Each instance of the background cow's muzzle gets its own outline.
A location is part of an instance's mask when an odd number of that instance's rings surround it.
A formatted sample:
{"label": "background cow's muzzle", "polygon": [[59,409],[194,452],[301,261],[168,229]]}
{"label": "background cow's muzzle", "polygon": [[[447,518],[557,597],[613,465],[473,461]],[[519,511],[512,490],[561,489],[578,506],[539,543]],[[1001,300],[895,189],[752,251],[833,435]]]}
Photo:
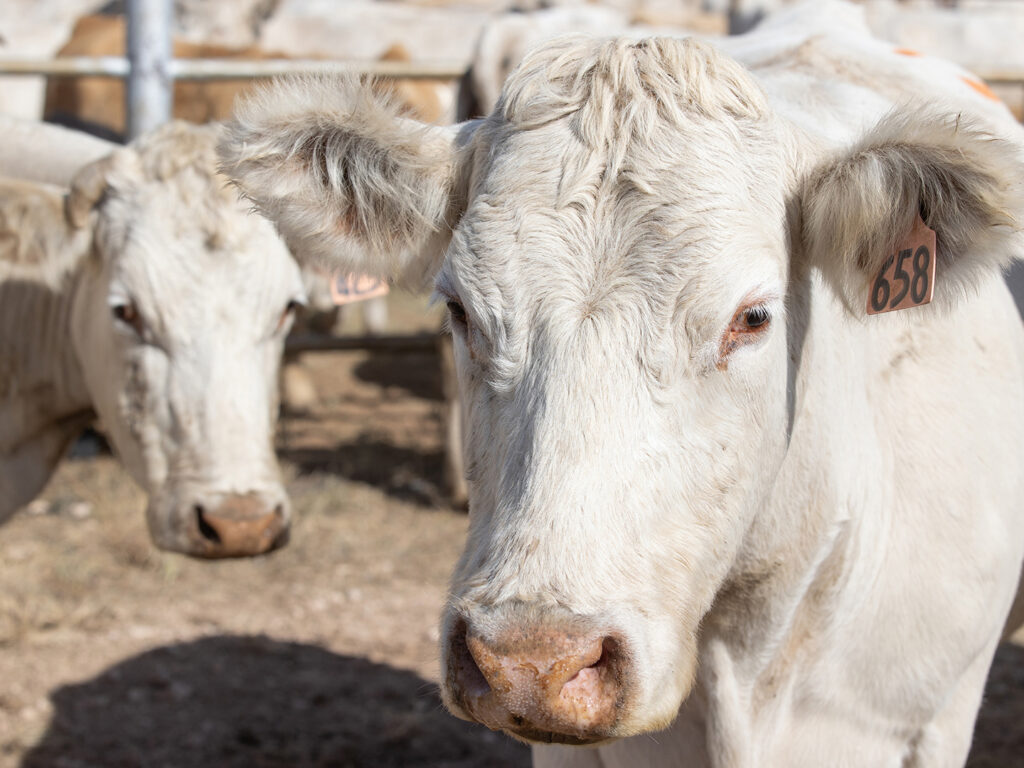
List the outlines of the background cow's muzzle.
{"label": "background cow's muzzle", "polygon": [[246,494],[234,494],[224,497],[216,506],[208,507],[198,502],[193,506],[194,526],[190,526],[190,537],[195,547],[190,553],[201,557],[216,558],[251,556],[265,553],[281,546],[287,542],[289,531],[289,522],[284,500],[273,503],[254,493]]}
{"label": "background cow's muzzle", "polygon": [[174,494],[177,498],[160,512],[161,505],[151,506],[149,517],[152,538],[160,548],[202,558],[228,558],[260,555],[284,546],[289,538],[291,512],[287,497],[282,489],[225,494]]}
{"label": "background cow's muzzle", "polygon": [[446,670],[445,695],[448,705],[455,713],[527,741],[544,743],[593,744],[615,737],[615,731],[622,718],[627,696],[630,663],[624,639],[576,617],[561,617],[535,621],[507,618],[497,623],[459,618],[454,621],[445,650]]}

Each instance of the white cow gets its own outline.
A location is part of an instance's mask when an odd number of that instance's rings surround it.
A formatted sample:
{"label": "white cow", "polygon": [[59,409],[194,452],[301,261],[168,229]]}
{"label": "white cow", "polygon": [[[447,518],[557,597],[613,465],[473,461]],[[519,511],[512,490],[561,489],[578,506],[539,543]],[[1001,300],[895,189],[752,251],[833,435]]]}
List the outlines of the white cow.
{"label": "white cow", "polygon": [[220,128],[171,124],[81,169],[66,195],[64,189],[27,181],[0,182],[0,521],[31,500],[42,489],[70,442],[96,417],[133,478],[148,492],[147,520],[154,542],[163,548],[209,558],[266,552],[286,542],[291,513],[272,445],[277,406],[277,376],[284,337],[303,292],[298,268],[267,220],[251,215],[216,169],[215,145]]}
{"label": "white cow", "polygon": [[[441,640],[444,700],[453,712],[534,743],[536,765],[605,768],[647,766],[955,766],[965,761],[984,681],[1017,585],[1024,548],[1024,331],[999,270],[1024,251],[1021,234],[1024,135],[1005,110],[981,96],[955,65],[902,55],[869,36],[856,7],[816,2],[721,50],[693,40],[560,40],[528,54],[488,119],[445,131],[403,121],[353,85],[286,83],[243,109],[221,149],[229,172],[300,254],[361,272],[430,274],[451,312],[465,420],[471,520],[466,549],[454,575]],[[927,294],[930,247],[894,262],[890,279],[877,274],[920,217],[938,236],[933,304],[867,317],[866,303]]]}
{"label": "white cow", "polygon": [[677,13],[658,16],[656,7],[649,8],[642,16],[630,16],[622,10],[599,5],[573,5],[544,8],[528,12],[512,11],[492,17],[480,32],[468,69],[461,79],[455,113],[460,121],[489,114],[497,103],[506,80],[528,51],[544,42],[566,34],[639,37],[657,35],[686,36],[695,34],[708,35],[724,35],[725,27],[715,15],[698,13],[672,2]]}
{"label": "white cow", "polygon": [[620,33],[629,26],[629,16],[623,11],[598,5],[542,8],[531,12],[511,12],[494,16],[480,31],[469,67],[460,82],[456,113],[458,119],[465,120],[490,113],[500,96],[502,87],[511,71],[518,65],[528,50],[545,41],[569,33],[598,35]]}
{"label": "white cow", "polygon": [[77,172],[84,166],[113,152],[119,145],[82,132],[47,123],[0,115],[0,176],[41,182],[66,187]]}

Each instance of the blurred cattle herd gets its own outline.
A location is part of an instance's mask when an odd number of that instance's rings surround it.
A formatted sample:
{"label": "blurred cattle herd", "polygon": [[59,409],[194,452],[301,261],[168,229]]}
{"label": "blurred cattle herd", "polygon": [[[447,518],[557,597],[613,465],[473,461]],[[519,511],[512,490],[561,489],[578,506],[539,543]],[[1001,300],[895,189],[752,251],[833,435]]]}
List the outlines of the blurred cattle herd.
{"label": "blurred cattle herd", "polygon": [[[630,29],[671,34],[719,35],[745,30],[789,0],[608,0],[598,3],[551,0],[489,0],[382,2],[371,0],[175,0],[174,5],[173,53],[180,58],[272,59],[287,58],[415,62],[461,62],[468,72],[462,83],[427,80],[384,80],[379,86],[393,91],[412,117],[431,122],[452,122],[488,112],[505,78],[529,47],[547,38],[571,32],[618,33]],[[1024,52],[1017,42],[1024,33],[1024,9],[1018,3],[969,0],[959,2],[864,0],[868,22],[875,35],[896,44],[953,61],[980,74],[1024,71]],[[125,28],[122,3],[99,0],[7,0],[0,8],[0,57],[120,56],[124,53]],[[116,141],[124,136],[123,83],[112,77],[44,77],[0,77],[0,114],[58,122]],[[175,83],[174,117],[198,123],[228,119],[236,96],[253,83],[249,79]],[[1019,112],[1019,93],[1006,91],[1011,107]]]}
{"label": "blurred cattle herd", "polygon": [[[68,449],[90,425],[103,432],[128,472],[147,495],[146,520],[151,539],[161,549],[212,559],[259,555],[287,544],[293,512],[273,444],[281,402],[292,411],[312,410],[317,395],[297,356],[286,356],[288,334],[337,336],[342,326],[341,311],[359,310],[367,337],[392,333],[385,296],[347,304],[332,290],[337,276],[294,260],[280,231],[253,211],[222,171],[226,130],[240,100],[261,86],[251,78],[175,82],[172,122],[128,142],[124,84],[115,77],[0,76],[0,524],[39,495]],[[789,2],[782,0],[609,0],[594,2],[532,0],[174,0],[173,56],[180,58],[241,60],[296,59],[455,64],[461,78],[379,78],[372,88],[391,99],[401,116],[436,125],[449,125],[488,115],[496,107],[506,80],[532,47],[566,33],[719,37],[745,31]],[[959,78],[988,100],[1002,100],[1020,120],[1024,96],[1013,75],[1024,72],[1024,3],[864,1],[865,16],[872,32],[908,57],[924,52],[954,62],[995,83]],[[124,56],[126,28],[123,3],[100,0],[1,0],[0,58]],[[452,351],[444,333],[437,336],[444,380],[449,501],[462,508],[467,502]],[[313,145],[310,165],[324,177],[340,174]],[[592,667],[615,656],[601,640]],[[340,232],[351,222],[343,213],[331,221]],[[453,323],[466,310],[449,302]]]}
{"label": "blurred cattle herd", "polygon": [[[228,183],[216,173],[215,134],[194,134],[183,125],[130,150],[117,150],[126,139],[125,86],[118,78],[0,76],[0,175],[20,180],[2,187],[0,275],[20,298],[0,308],[0,355],[9,358],[0,368],[0,453],[11,468],[0,481],[0,519],[29,502],[45,483],[71,440],[97,414],[138,481],[146,490],[176,488],[175,472],[187,477],[192,466],[218,467],[219,455],[239,457],[238,448],[210,436],[224,425],[209,417],[187,435],[176,433],[154,404],[168,398],[166,371],[151,371],[95,328],[58,353],[12,332],[26,322],[19,279],[41,290],[33,310],[64,322],[83,313],[85,274],[99,280],[95,299],[112,302],[116,323],[105,331],[130,330],[140,338],[157,332],[147,324],[146,311],[173,325],[165,308],[179,303],[173,291],[150,297],[153,309],[115,302],[120,272],[151,270],[130,244],[116,242],[108,216],[128,218],[158,233],[161,218],[179,197],[181,223],[170,241],[204,240],[213,253],[236,234],[212,231],[219,226],[231,230],[242,211],[223,196],[192,193],[195,176],[215,185]],[[391,96],[404,115],[427,123],[448,124],[486,115],[494,108],[506,78],[532,46],[564,33],[719,36],[746,30],[788,2],[775,0],[610,0],[600,3],[500,0],[377,2],[370,0],[175,0],[172,54],[178,58],[254,60],[298,58],[418,63],[453,62],[466,73],[459,80],[380,78],[373,87]],[[969,2],[945,3],[868,0],[863,4],[873,33],[909,51],[919,50],[952,60],[981,74],[1024,71],[1024,8],[1015,3]],[[231,486],[252,489],[224,494],[195,482],[172,499],[151,497],[148,521],[156,541],[168,549],[211,555],[260,553],[287,540],[289,508],[277,481],[235,478]],[[8,0],[0,6],[0,57],[124,56],[126,26],[123,3],[94,0]],[[278,330],[331,332],[341,326],[341,311],[328,288],[328,275],[303,267],[300,289],[282,288],[271,313],[284,312]],[[260,83],[250,79],[175,82],[172,117],[197,125],[229,120],[237,98]],[[214,413],[228,400],[248,402],[256,414],[276,409],[279,395],[273,384],[257,395],[220,381],[212,365],[193,364],[188,375],[195,393],[182,408]],[[280,396],[292,410],[308,410],[316,400],[315,389],[294,357],[280,370],[281,338],[276,336],[266,374],[280,382]],[[449,380],[447,476],[452,501],[465,504],[454,384]],[[388,331],[387,300],[378,296],[357,304],[368,334]],[[109,249],[109,274],[82,273],[77,266],[89,242]],[[264,446],[275,423],[239,416],[234,427]],[[97,361],[110,375],[66,374],[62,356]],[[130,195],[133,204],[89,218],[92,204]],[[1011,86],[998,93],[1019,117],[1021,93]],[[247,268],[239,262],[227,282],[246,280]],[[67,189],[85,207],[59,204]],[[133,419],[124,418],[124,403],[134,397]],[[142,193],[148,183],[173,190]],[[271,456],[251,463],[264,468],[274,464]],[[146,147],[163,146],[169,161]],[[24,184],[54,185],[26,192]],[[165,208],[153,201],[169,193]],[[40,132],[39,119],[54,126]]]}

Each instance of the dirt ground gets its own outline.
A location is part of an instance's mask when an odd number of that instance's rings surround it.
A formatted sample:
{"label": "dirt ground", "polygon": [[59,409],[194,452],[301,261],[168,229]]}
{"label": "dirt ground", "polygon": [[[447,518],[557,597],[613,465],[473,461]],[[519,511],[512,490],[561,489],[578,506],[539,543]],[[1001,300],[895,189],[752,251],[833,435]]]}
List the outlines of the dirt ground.
{"label": "dirt ground", "polygon": [[[156,551],[149,543],[142,515],[144,497],[109,455],[65,461],[34,514],[21,513],[0,531],[0,768],[316,768],[356,766],[527,767],[528,749],[496,733],[452,718],[441,707],[437,690],[437,623],[448,577],[466,532],[466,517],[445,505],[441,479],[442,411],[439,363],[434,355],[345,352],[305,356],[322,401],[314,412],[282,419],[279,447],[296,515],[291,544],[268,557],[238,561],[202,562]],[[1024,647],[1009,644],[1000,650],[987,690],[970,764],[974,768],[1024,767]],[[437,320],[411,315],[410,326],[430,327]]]}

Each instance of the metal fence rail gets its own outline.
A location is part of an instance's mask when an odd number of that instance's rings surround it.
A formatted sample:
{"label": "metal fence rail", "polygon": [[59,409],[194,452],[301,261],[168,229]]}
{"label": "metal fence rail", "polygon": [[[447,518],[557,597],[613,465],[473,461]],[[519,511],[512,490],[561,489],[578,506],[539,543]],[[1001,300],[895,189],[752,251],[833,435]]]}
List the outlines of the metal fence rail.
{"label": "metal fence rail", "polygon": [[[169,63],[169,74],[176,80],[250,79],[299,74],[325,74],[346,73],[387,78],[420,79],[459,79],[468,67],[465,63],[443,60],[422,62],[372,61],[301,59],[172,59]],[[0,57],[0,76],[92,76],[116,78],[127,78],[130,71],[128,58],[112,56],[97,57],[73,57],[50,59],[40,58]]]}

